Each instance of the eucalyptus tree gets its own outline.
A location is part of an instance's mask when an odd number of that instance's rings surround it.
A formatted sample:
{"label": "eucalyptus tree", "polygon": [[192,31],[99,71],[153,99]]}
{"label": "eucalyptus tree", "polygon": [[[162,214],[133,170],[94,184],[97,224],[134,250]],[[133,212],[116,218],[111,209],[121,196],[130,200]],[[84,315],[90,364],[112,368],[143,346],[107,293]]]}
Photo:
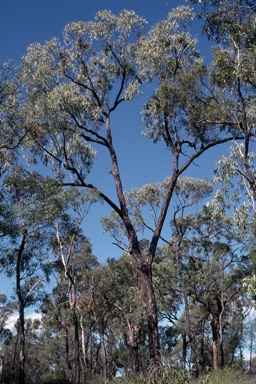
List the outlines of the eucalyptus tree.
{"label": "eucalyptus tree", "polygon": [[104,265],[100,265],[94,269],[90,292],[85,292],[85,298],[81,297],[82,302],[89,302],[88,308],[94,321],[94,333],[98,346],[96,354],[96,358],[98,371],[103,377],[104,381],[113,379],[116,370],[115,361],[115,356],[117,356],[117,349],[116,347],[120,338],[119,330],[122,329],[120,317],[115,313],[122,309],[120,300],[123,299],[127,292],[129,283],[126,281],[130,274],[130,267],[127,271],[123,270],[123,276],[120,272],[120,263],[116,260],[108,260],[108,263]]}
{"label": "eucalyptus tree", "polygon": [[[211,40],[218,43],[213,49],[213,63],[211,71],[212,83],[222,91],[222,99],[220,99],[220,108],[224,108],[225,105],[229,106],[229,114],[245,136],[242,142],[234,142],[231,147],[229,156],[222,156],[218,161],[216,166],[217,180],[227,193],[228,189],[233,191],[233,206],[240,195],[244,196],[244,203],[240,201],[241,208],[240,212],[241,220],[247,221],[245,217],[250,206],[254,216],[255,208],[256,187],[255,170],[255,155],[254,151],[255,137],[255,48],[255,36],[256,32],[255,21],[256,6],[254,1],[248,0],[239,0],[209,1],[201,0],[200,15],[204,22],[203,30]],[[219,201],[223,198],[223,194],[218,192]],[[192,3],[198,3],[198,0],[193,0]],[[238,204],[234,207],[238,210]],[[228,98],[230,102],[226,103]]]}
{"label": "eucalyptus tree", "polygon": [[58,269],[59,277],[63,280],[62,285],[68,284],[66,289],[68,296],[69,306],[73,322],[74,332],[74,348],[75,354],[74,358],[75,366],[75,383],[79,384],[81,371],[80,356],[80,352],[79,317],[77,305],[79,296],[79,284],[84,277],[85,269],[92,269],[96,262],[96,258],[93,256],[90,243],[82,233],[81,226],[90,209],[91,205],[94,201],[94,197],[80,191],[73,191],[72,196],[69,200],[69,206],[70,214],[64,213],[54,222],[55,230],[55,235],[52,240],[51,245],[53,253],[61,265],[61,269]]}
{"label": "eucalyptus tree", "polygon": [[247,239],[240,234],[237,234],[234,227],[234,221],[223,210],[221,215],[217,217],[211,207],[205,207],[197,216],[192,228],[191,247],[189,263],[190,295],[192,299],[200,303],[209,316],[212,335],[213,366],[216,370],[218,366],[218,342],[221,354],[221,366],[224,366],[224,331],[225,317],[228,316],[229,308],[234,307],[234,303],[237,297],[242,303],[244,294],[243,285],[243,279],[248,273],[249,262],[245,245]]}
{"label": "eucalyptus tree", "polygon": [[252,316],[248,317],[247,323],[245,325],[245,330],[244,334],[245,342],[249,351],[249,365],[248,370],[249,368],[249,374],[253,374],[254,367],[253,366],[253,356],[255,348],[255,343],[256,329],[255,327],[256,323],[255,318],[252,314]]}
{"label": "eucalyptus tree", "polygon": [[[90,204],[84,194],[78,192],[71,197],[75,205],[76,214],[71,213],[71,203],[69,213],[65,213],[55,220],[53,231],[50,242],[52,253],[54,258],[51,264],[53,274],[56,278],[56,285],[51,293],[49,291],[42,303],[41,308],[46,318],[53,318],[55,323],[54,328],[58,329],[56,335],[60,334],[62,338],[65,333],[65,340],[66,370],[68,380],[73,382],[80,383],[82,371],[85,381],[87,374],[85,362],[87,357],[83,347],[84,341],[84,333],[79,330],[83,329],[82,320],[82,314],[89,315],[83,308],[81,297],[90,285],[90,277],[86,276],[91,274],[97,262],[96,257],[92,254],[91,245],[89,241],[82,233],[80,226],[89,208]],[[75,364],[70,364],[72,360]]]}
{"label": "eucalyptus tree", "polygon": [[14,310],[14,306],[9,301],[7,298],[6,294],[0,294],[0,337],[1,339],[4,338],[5,329],[7,325],[9,317],[13,314]]}
{"label": "eucalyptus tree", "polygon": [[[166,332],[171,335],[173,332],[173,342],[175,345],[175,325],[178,319],[178,314],[182,307],[182,294],[179,288],[179,277],[177,271],[174,252],[170,252],[169,244],[159,247],[156,255],[152,271],[154,288],[157,302],[159,322],[168,322],[166,326],[162,325],[162,332]],[[167,340],[168,348],[166,349],[170,349],[172,342],[171,338],[169,343]],[[164,343],[160,343],[163,351],[165,349]]]}
{"label": "eucalyptus tree", "polygon": [[90,249],[89,242],[80,235],[79,234],[79,229],[75,227],[73,228],[68,228],[67,220],[64,221],[65,228],[60,229],[58,225],[56,237],[57,237],[57,243],[55,247],[55,253],[59,255],[61,263],[62,263],[63,275],[62,289],[64,289],[65,281],[67,285],[66,291],[68,295],[69,307],[73,324],[74,332],[73,342],[74,346],[74,351],[75,383],[80,383],[81,370],[80,353],[79,317],[77,305],[79,295],[78,280],[81,279],[82,273],[89,263],[84,257],[89,253]]}
{"label": "eucalyptus tree", "polygon": [[[35,158],[40,158],[45,164],[50,164],[60,185],[86,188],[96,192],[103,201],[113,210],[123,223],[129,243],[129,251],[134,257],[145,297],[148,327],[150,359],[160,365],[160,353],[158,332],[157,309],[152,280],[152,266],[174,189],[179,176],[198,158],[210,148],[241,136],[240,122],[230,116],[229,103],[220,110],[219,106],[222,95],[222,89],[211,89],[206,69],[196,47],[196,40],[191,37],[189,24],[194,15],[188,7],[180,7],[169,14],[166,20],[161,21],[151,28],[147,34],[143,35],[143,28],[147,21],[130,11],[122,11],[118,17],[107,11],[98,12],[94,21],[71,23],[64,29],[64,43],[54,38],[42,45],[36,44],[31,45],[23,59],[23,84],[26,90],[27,109],[25,127],[27,138],[25,148],[29,149]],[[123,191],[123,177],[120,169],[117,153],[118,149],[114,144],[114,132],[111,122],[111,117],[121,104],[133,99],[148,82],[153,85],[154,91],[143,109],[143,119],[146,127],[144,134],[155,142],[163,140],[170,152],[170,164],[169,179],[159,213],[156,219],[145,257],[142,252],[137,231]],[[111,165],[107,162],[108,171],[113,178],[114,194],[106,194],[100,187],[100,181],[90,182],[87,177],[92,168],[97,149],[104,149],[108,153]],[[125,131],[122,142],[125,143]]]}
{"label": "eucalyptus tree", "polygon": [[49,251],[49,236],[53,219],[58,215],[65,205],[65,200],[64,196],[54,180],[44,179],[35,173],[30,175],[18,168],[9,174],[4,181],[4,185],[1,190],[5,208],[1,213],[4,222],[1,240],[1,250],[0,261],[3,272],[9,277],[14,277],[13,299],[16,304],[16,308],[19,316],[18,325],[19,359],[19,383],[25,383],[25,325],[24,312],[27,307],[35,304],[40,297],[40,292],[42,291],[43,283],[47,278],[49,271],[47,267],[47,255]]}
{"label": "eucalyptus tree", "polygon": [[254,45],[254,30],[252,22],[256,9],[255,2],[252,0],[225,0],[221,1],[215,0],[191,0],[191,3],[195,4],[199,4],[199,16],[204,20],[203,30],[209,38],[221,43],[221,44],[230,42],[230,36],[234,35],[241,41],[244,39],[251,44]]}
{"label": "eucalyptus tree", "polygon": [[[229,211],[230,218],[232,222],[234,231],[237,237],[243,238],[243,247],[244,251],[247,255],[247,264],[250,266],[249,271],[243,278],[242,282],[247,291],[248,298],[255,299],[255,210],[255,196],[251,183],[255,176],[255,155],[251,149],[249,153],[244,154],[244,145],[240,143],[236,143],[231,147],[229,156],[223,156],[217,161],[215,169],[215,180],[217,189],[213,200],[210,205],[213,210],[214,217],[222,217],[226,206]],[[247,178],[245,162],[247,159],[251,177],[251,181]]]}
{"label": "eucalyptus tree", "polygon": [[[132,371],[138,374],[142,369],[145,357],[142,351],[143,349],[142,331],[146,320],[146,307],[144,298],[138,273],[134,267],[134,261],[131,255],[127,254],[123,254],[119,260],[109,259],[107,265],[103,267],[102,271],[103,275],[108,276],[108,284],[101,287],[98,293],[106,300],[110,307],[112,313],[111,317],[115,319],[119,324],[119,333],[117,337],[129,352],[125,368],[127,372]],[[103,277],[101,284],[107,282]]]}
{"label": "eucalyptus tree", "polygon": [[231,147],[229,156],[222,156],[217,165],[220,170],[220,176],[227,182],[229,178],[233,183],[235,178],[239,184],[243,186],[254,206],[256,195],[255,162],[254,146],[255,142],[255,89],[256,85],[255,58],[256,49],[255,40],[256,31],[255,20],[256,6],[254,1],[246,0],[203,1],[202,2],[203,9],[201,15],[204,21],[204,25],[203,29],[208,35],[209,39],[216,41],[218,45],[213,48],[213,63],[211,71],[211,75],[212,83],[222,91],[222,100],[220,100],[220,109],[225,108],[225,105],[229,107],[229,115],[239,127],[244,136],[243,142],[239,143],[235,142]]}
{"label": "eucalyptus tree", "polygon": [[31,383],[38,383],[42,382],[42,377],[49,369],[50,364],[46,357],[47,350],[45,345],[45,341],[42,336],[44,329],[40,318],[32,319],[28,317],[25,321],[26,350],[26,382]]}
{"label": "eucalyptus tree", "polygon": [[0,125],[1,129],[0,138],[1,143],[0,148],[0,175],[2,176],[8,168],[12,166],[17,162],[19,146],[25,137],[26,133],[24,127],[24,117],[22,105],[23,105],[23,97],[21,89],[21,82],[19,76],[19,69],[10,61],[0,65]]}
{"label": "eucalyptus tree", "polygon": [[[74,375],[72,364],[74,357],[72,345],[73,341],[73,328],[74,328],[72,319],[70,315],[70,310],[68,306],[68,296],[65,285],[65,283],[62,291],[62,280],[60,280],[52,292],[45,296],[41,306],[43,328],[42,337],[44,341],[44,350],[46,354],[49,368],[48,373],[51,379],[55,378],[69,383],[72,382]],[[54,374],[49,372],[54,365]]]}
{"label": "eucalyptus tree", "polygon": [[6,327],[8,327],[8,321],[15,310],[13,305],[7,299],[6,295],[4,294],[0,294],[0,381],[4,380],[3,379],[3,345],[10,339],[12,335],[10,329]]}
{"label": "eucalyptus tree", "polygon": [[[199,373],[198,361],[195,344],[195,339],[192,330],[190,311],[189,294],[189,288],[186,276],[186,270],[189,263],[189,252],[190,232],[196,217],[198,207],[212,192],[212,187],[211,182],[205,180],[201,180],[185,177],[178,180],[174,192],[174,196],[173,200],[174,208],[173,218],[171,219],[172,233],[171,242],[167,242],[170,248],[170,251],[174,253],[179,282],[178,287],[182,293],[185,313],[186,325],[186,333],[187,333],[191,349],[192,359],[196,377]],[[187,344],[185,336],[183,349],[185,359],[186,353],[186,346]],[[184,359],[183,364],[186,365],[186,360]]]}
{"label": "eucalyptus tree", "polygon": [[253,265],[253,250],[255,239],[255,207],[256,189],[255,166],[255,85],[255,37],[256,33],[255,22],[256,5],[254,1],[247,0],[221,1],[202,1],[203,8],[201,15],[204,21],[204,30],[210,39],[217,42],[217,46],[213,50],[212,82],[223,91],[223,99],[220,105],[224,105],[228,97],[231,101],[230,106],[230,115],[238,122],[245,139],[241,142],[234,141],[230,149],[229,155],[220,157],[215,167],[216,180],[219,184],[219,189],[216,193],[214,203],[216,211],[220,215],[224,200],[229,200],[229,209],[234,218],[233,222],[237,233],[244,234],[248,240],[246,244],[248,254],[251,264],[251,274],[244,277],[244,284],[247,288],[247,292],[253,299],[255,295],[255,273]]}
{"label": "eucalyptus tree", "polygon": [[[195,330],[196,322],[191,320],[191,313],[194,312],[193,317],[198,316],[197,321],[205,322],[206,315],[210,315],[214,352],[217,352],[217,339],[220,343],[222,365],[224,365],[224,332],[224,317],[229,317],[229,308],[235,309],[236,296],[244,303],[243,283],[244,277],[248,275],[251,263],[248,254],[249,250],[244,246],[248,241],[248,233],[238,230],[237,218],[229,217],[230,202],[222,199],[222,205],[217,208],[213,201],[209,202],[200,210],[202,204],[213,195],[213,187],[211,181],[199,180],[185,177],[179,179],[175,188],[172,201],[174,208],[173,217],[171,221],[171,241],[163,239],[174,258],[178,276],[177,288],[182,294],[184,302],[184,314],[186,330],[191,348],[193,365],[196,373],[200,370],[197,361],[205,353],[199,352],[195,337],[203,342],[204,335]],[[237,317],[243,321],[247,314],[237,306],[238,313]],[[183,344],[183,356],[186,357],[187,342],[184,337]],[[217,357],[215,356],[213,365],[217,366]],[[198,302],[202,305],[201,310]],[[248,308],[245,303],[243,307]]]}

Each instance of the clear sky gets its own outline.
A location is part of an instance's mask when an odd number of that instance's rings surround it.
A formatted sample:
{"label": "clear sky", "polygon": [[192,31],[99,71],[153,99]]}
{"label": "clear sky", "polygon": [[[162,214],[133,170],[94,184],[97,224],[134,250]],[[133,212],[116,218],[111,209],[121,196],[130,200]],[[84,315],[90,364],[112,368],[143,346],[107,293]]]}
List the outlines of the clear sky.
{"label": "clear sky", "polygon": [[[170,10],[178,5],[189,5],[185,0],[57,0],[0,0],[0,64],[10,59],[18,64],[21,58],[26,52],[27,46],[35,42],[43,43],[53,37],[60,37],[66,24],[73,21],[82,21],[92,20],[98,10],[108,9],[117,14],[124,9],[131,9],[148,20],[149,27],[160,20],[165,18]],[[113,116],[114,132],[114,139],[118,146],[118,154],[120,158],[121,171],[124,177],[124,189],[128,190],[133,187],[139,187],[146,183],[160,181],[169,175],[172,167],[171,158],[163,144],[154,145],[150,140],[143,137],[139,134],[143,128],[141,121],[140,109],[142,104],[134,101],[125,104],[124,109]],[[102,230],[99,223],[99,217],[110,211],[105,207],[100,206],[94,208],[85,223],[85,234],[92,240],[94,254],[103,262],[106,258],[120,255],[120,250],[113,246],[108,235],[102,235]],[[195,166],[188,174],[198,177],[211,177],[211,169],[216,151],[208,153],[203,159],[199,161],[200,167]],[[101,157],[95,163],[94,177],[101,180],[101,185],[105,193],[109,193],[112,183],[112,179],[105,169],[106,165]],[[206,40],[200,43],[204,56],[209,57],[209,50],[205,50]],[[196,35],[199,30],[199,21],[196,21],[191,34]],[[124,139],[123,130],[127,132]]]}
{"label": "clear sky", "polygon": [[114,13],[118,13],[124,9],[133,9],[137,14],[146,18],[150,25],[166,17],[168,11],[177,5],[185,4],[185,0],[168,0],[168,4],[163,0],[0,0],[0,45],[1,49],[0,56],[0,63],[11,58],[17,62],[26,51],[26,47],[33,42],[38,42],[42,43],[52,37],[60,36],[66,24],[73,21],[85,21],[93,19],[97,11],[105,9],[111,10]]}

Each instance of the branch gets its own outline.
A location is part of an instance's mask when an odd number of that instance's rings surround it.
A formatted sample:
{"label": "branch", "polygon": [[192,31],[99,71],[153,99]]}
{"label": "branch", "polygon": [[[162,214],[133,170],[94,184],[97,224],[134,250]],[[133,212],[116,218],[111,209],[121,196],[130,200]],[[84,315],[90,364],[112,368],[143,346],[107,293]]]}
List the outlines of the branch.
{"label": "branch", "polygon": [[25,300],[24,301],[25,307],[27,303],[29,298],[35,289],[43,280],[44,279],[39,279],[31,288],[27,295]]}
{"label": "branch", "polygon": [[[68,112],[69,114],[75,122],[78,127],[83,130],[84,130],[89,133],[97,137],[97,139],[93,139],[92,137],[81,134],[81,135],[85,140],[93,142],[100,145],[107,146],[108,146],[108,144],[107,140],[96,132],[83,126],[83,125],[79,123],[76,117],[73,113],[69,112]],[[97,140],[98,139],[100,140]]]}
{"label": "branch", "polygon": [[[120,217],[122,217],[122,213],[120,208],[107,196],[99,189],[92,184],[87,183],[86,184],[82,178],[79,179],[83,181],[80,182],[82,183],[70,182],[71,183],[65,182],[59,184],[64,187],[66,186],[77,187],[84,187],[92,190],[108,204],[114,211],[118,213]],[[74,172],[75,168],[69,167],[69,171],[70,170]]]}
{"label": "branch", "polygon": [[25,133],[25,134],[21,136],[16,144],[12,146],[9,146],[5,144],[6,145],[2,145],[1,144],[0,149],[4,149],[11,150],[16,149],[21,143],[26,136],[27,133]]}

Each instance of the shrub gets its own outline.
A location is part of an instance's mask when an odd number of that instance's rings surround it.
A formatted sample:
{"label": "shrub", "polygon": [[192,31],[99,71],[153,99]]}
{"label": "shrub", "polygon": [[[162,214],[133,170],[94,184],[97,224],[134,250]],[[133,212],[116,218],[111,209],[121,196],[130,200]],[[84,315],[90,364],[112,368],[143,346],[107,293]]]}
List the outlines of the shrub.
{"label": "shrub", "polygon": [[198,379],[198,384],[242,384],[251,383],[251,384],[255,383],[255,378],[253,382],[243,373],[234,369],[230,368],[225,368],[223,369],[219,369],[211,372],[207,375],[203,377]]}
{"label": "shrub", "polygon": [[[107,383],[106,384],[256,384],[256,379],[251,377],[251,379],[242,372],[236,370],[231,368],[221,369],[214,371],[202,376],[197,379],[192,378],[190,372],[185,370],[178,369],[170,365],[168,365],[162,369],[149,369],[148,373],[144,375],[133,375],[126,377],[118,377]],[[98,377],[89,383],[92,384],[105,384],[105,383],[101,377]]]}

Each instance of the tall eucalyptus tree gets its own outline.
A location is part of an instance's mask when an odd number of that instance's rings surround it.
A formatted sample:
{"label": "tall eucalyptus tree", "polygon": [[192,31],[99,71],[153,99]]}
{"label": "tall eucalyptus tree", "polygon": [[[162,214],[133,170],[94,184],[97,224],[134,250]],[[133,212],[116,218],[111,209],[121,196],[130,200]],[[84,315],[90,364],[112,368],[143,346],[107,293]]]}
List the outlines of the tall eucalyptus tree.
{"label": "tall eucalyptus tree", "polygon": [[[196,40],[192,38],[189,32],[189,25],[193,15],[190,7],[180,7],[169,14],[166,20],[161,21],[151,28],[148,34],[143,35],[143,28],[147,21],[130,11],[122,11],[118,17],[107,11],[98,12],[94,21],[70,23],[65,29],[63,44],[55,37],[43,45],[34,44],[29,47],[27,55],[23,59],[23,84],[26,89],[27,109],[25,127],[27,137],[25,148],[30,150],[34,157],[50,165],[60,185],[86,188],[95,192],[113,210],[123,223],[129,243],[129,251],[134,257],[145,297],[149,339],[149,356],[151,361],[160,364],[160,354],[158,330],[157,309],[152,280],[152,265],[175,186],[180,175],[198,158],[210,148],[241,136],[240,122],[229,115],[229,105],[219,108],[223,89],[211,88],[206,69],[196,47]],[[146,128],[144,134],[156,142],[162,140],[170,151],[170,169],[168,182],[158,215],[156,219],[147,251],[141,250],[139,237],[123,191],[123,180],[117,154],[118,149],[114,144],[114,132],[111,122],[111,117],[121,104],[134,98],[147,83],[151,83],[154,89],[152,95],[143,108],[143,118]],[[111,165],[109,172],[113,178],[115,197],[100,190],[99,185],[90,183],[87,177],[92,169],[97,147],[104,149],[108,153]],[[123,145],[125,142],[125,132],[123,132]]]}

